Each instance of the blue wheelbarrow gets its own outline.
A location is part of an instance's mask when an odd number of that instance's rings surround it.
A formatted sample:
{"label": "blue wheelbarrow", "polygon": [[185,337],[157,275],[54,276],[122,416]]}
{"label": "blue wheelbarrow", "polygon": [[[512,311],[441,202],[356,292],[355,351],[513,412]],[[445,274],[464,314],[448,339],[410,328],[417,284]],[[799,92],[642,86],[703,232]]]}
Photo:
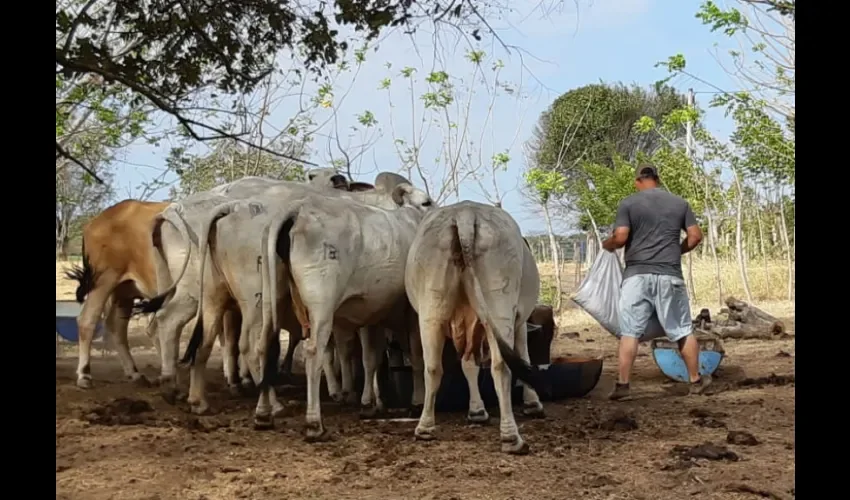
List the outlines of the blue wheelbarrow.
{"label": "blue wheelbarrow", "polygon": [[[672,342],[663,338],[658,338],[651,341],[651,346],[654,362],[667,377],[677,382],[688,382],[689,378],[686,366],[676,343]],[[700,345],[699,372],[701,376],[712,376],[719,367],[725,355],[721,339],[697,335],[697,339]]]}
{"label": "blue wheelbarrow", "polygon": [[[57,336],[56,341],[57,357],[59,354],[59,338],[72,343],[77,343],[79,339],[79,333],[77,323],[77,318],[82,310],[82,305],[72,300],[56,300],[56,332]],[[102,337],[104,329],[102,321],[98,321],[94,335],[95,339]]]}

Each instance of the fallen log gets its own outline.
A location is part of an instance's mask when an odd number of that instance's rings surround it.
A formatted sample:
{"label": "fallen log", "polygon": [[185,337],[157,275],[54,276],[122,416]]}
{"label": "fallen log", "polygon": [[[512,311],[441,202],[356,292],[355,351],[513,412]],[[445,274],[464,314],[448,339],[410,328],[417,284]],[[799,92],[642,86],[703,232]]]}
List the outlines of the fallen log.
{"label": "fallen log", "polygon": [[774,335],[779,335],[785,333],[785,325],[781,320],[755,306],[751,305],[732,296],[725,299],[728,310],[721,310],[726,313],[728,320],[753,325],[762,325]]}
{"label": "fallen log", "polygon": [[772,339],[777,335],[783,332],[774,333],[774,330],[740,322],[734,322],[734,324],[718,325],[713,325],[711,332],[723,339],[754,339],[767,340]]}

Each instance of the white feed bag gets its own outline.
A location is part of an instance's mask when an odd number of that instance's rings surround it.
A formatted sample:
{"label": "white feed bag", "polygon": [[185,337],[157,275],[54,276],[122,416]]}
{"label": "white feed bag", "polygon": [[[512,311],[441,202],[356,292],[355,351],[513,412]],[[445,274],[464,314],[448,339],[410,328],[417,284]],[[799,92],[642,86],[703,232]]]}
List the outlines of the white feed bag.
{"label": "white feed bag", "polygon": [[[572,299],[576,303],[596,320],[609,332],[619,338],[620,332],[620,327],[618,311],[618,305],[623,277],[623,269],[616,253],[602,250],[599,254]],[[641,341],[646,341],[665,336],[665,333],[658,319],[657,314],[653,312]]]}

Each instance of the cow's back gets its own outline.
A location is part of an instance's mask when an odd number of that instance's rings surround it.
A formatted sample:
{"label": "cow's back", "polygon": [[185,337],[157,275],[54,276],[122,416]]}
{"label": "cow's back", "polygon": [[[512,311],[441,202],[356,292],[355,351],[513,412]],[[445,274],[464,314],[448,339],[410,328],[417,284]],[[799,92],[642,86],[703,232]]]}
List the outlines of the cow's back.
{"label": "cow's back", "polygon": [[[143,280],[147,281],[155,275],[154,264],[151,258],[152,243],[151,232],[154,220],[171,202],[150,202],[128,199],[120,202],[106,209],[88,223],[83,230],[83,243],[86,257],[96,273],[113,272],[121,277],[119,281],[126,279]],[[145,286],[155,286],[157,282],[153,281]]]}

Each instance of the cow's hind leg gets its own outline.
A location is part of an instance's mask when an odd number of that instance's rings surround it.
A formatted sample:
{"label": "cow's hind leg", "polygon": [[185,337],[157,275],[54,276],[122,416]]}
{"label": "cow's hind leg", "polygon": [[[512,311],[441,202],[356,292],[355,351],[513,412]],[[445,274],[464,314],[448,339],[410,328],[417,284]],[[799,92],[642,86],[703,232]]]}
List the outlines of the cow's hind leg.
{"label": "cow's hind leg", "polygon": [[340,363],[340,375],[342,388],[341,395],[341,402],[345,404],[356,405],[358,401],[356,391],[354,385],[353,344],[357,337],[356,333],[344,331],[339,331],[334,333],[336,348],[336,354]]}
{"label": "cow's hind leg", "polygon": [[424,378],[425,368],[423,356],[423,343],[419,325],[418,317],[409,330],[410,361],[412,366],[413,384],[413,391],[408,416],[411,418],[418,418],[421,416],[425,397],[425,391]]}
{"label": "cow's hind leg", "polygon": [[259,430],[270,429],[274,427],[274,417],[279,416],[286,409],[277,399],[274,385],[277,381],[278,361],[281,349],[278,332],[262,335],[260,341],[266,341],[265,349],[257,349],[257,357],[263,359],[263,363],[257,365],[263,370],[259,375],[259,396],[254,415],[254,429]]}
{"label": "cow's hind leg", "polygon": [[203,335],[201,344],[197,349],[194,362],[190,374],[190,387],[188,401],[191,406],[193,413],[201,415],[207,413],[210,407],[206,399],[205,380],[206,365],[222,326],[222,315],[214,308],[205,306],[203,313]]}
{"label": "cow's hind leg", "polygon": [[343,401],[343,396],[339,381],[336,375],[337,371],[336,369],[339,362],[339,352],[336,347],[336,339],[332,336],[329,340],[323,351],[320,351],[322,358],[322,370],[324,374],[329,395],[335,402],[340,403]]}
{"label": "cow's hind leg", "polygon": [[[543,406],[536,391],[527,385],[523,383],[523,415],[535,418],[544,418],[545,414]],[[518,319],[515,325],[515,341],[514,345],[517,353],[524,361],[530,362],[530,358],[528,350],[527,333],[527,326],[524,320]]]}
{"label": "cow's hind leg", "polygon": [[107,334],[111,335],[115,342],[115,347],[125,375],[130,380],[145,386],[149,385],[149,381],[139,372],[130,352],[127,334],[129,321],[133,305],[133,299],[120,293],[120,286],[114,296],[107,318]]}
{"label": "cow's hind leg", "polygon": [[480,369],[474,358],[461,360],[461,366],[469,388],[469,404],[467,416],[467,421],[471,423],[483,424],[489,422],[489,416],[480,393],[478,382],[478,378]]}
{"label": "cow's hind leg", "polygon": [[306,439],[311,442],[318,441],[324,438],[326,433],[321,417],[320,384],[322,369],[322,364],[319,358],[325,352],[332,328],[332,311],[324,311],[324,315],[316,309],[311,309],[311,337],[305,341],[305,356],[308,387],[306,421]]}
{"label": "cow's hind leg", "polygon": [[[219,339],[222,349],[222,364],[225,378],[229,391],[232,396],[239,396],[243,393],[241,391],[240,368],[238,363],[239,357],[239,340],[243,336],[249,335],[246,331],[246,325],[250,321],[244,321],[240,313],[232,310],[226,310],[223,316],[223,328]],[[236,338],[238,333],[239,339]]]}
{"label": "cow's hind leg", "polygon": [[164,387],[172,384],[176,390],[177,378],[177,369],[179,353],[179,342],[182,331],[195,315],[197,308],[197,301],[185,292],[178,288],[173,297],[166,302],[162,309],[156,312],[151,328],[155,328],[160,349],[161,361],[161,368],[157,383]]}
{"label": "cow's hind leg", "polygon": [[384,351],[386,343],[386,337],[382,328],[368,327],[360,328],[359,335],[361,344],[362,356],[362,360],[364,371],[364,379],[363,390],[361,398],[361,418],[373,418],[383,409],[376,390],[377,384],[376,374],[379,361],[379,355]]}
{"label": "cow's hind leg", "polygon": [[102,316],[104,308],[115,286],[113,274],[109,273],[100,276],[96,287],[88,293],[80,313],[77,319],[78,331],[78,351],[77,386],[87,389],[92,387],[92,382],[90,361],[91,345],[97,324]]}
{"label": "cow's hind leg", "polygon": [[[434,414],[435,410],[436,394],[439,389],[443,373],[442,360],[442,354],[445,341],[441,321],[435,318],[427,317],[420,314],[419,326],[422,342],[422,353],[424,365],[424,402],[422,412],[414,434],[417,439],[426,440],[434,439],[433,434],[436,428]],[[423,306],[422,310],[428,311],[428,306]]]}
{"label": "cow's hind leg", "polygon": [[[513,454],[527,454],[529,450],[528,446],[523,440],[519,433],[513,414],[511,399],[511,386],[512,379],[511,374],[499,350],[495,347],[491,351],[491,370],[499,403],[501,447],[502,451]],[[490,346],[497,346],[494,329],[500,331],[508,345],[514,345],[513,336],[514,318],[501,318],[497,316],[492,319],[494,325],[485,325]],[[504,310],[511,310],[511,304],[495,303],[488,309],[495,315]]]}

